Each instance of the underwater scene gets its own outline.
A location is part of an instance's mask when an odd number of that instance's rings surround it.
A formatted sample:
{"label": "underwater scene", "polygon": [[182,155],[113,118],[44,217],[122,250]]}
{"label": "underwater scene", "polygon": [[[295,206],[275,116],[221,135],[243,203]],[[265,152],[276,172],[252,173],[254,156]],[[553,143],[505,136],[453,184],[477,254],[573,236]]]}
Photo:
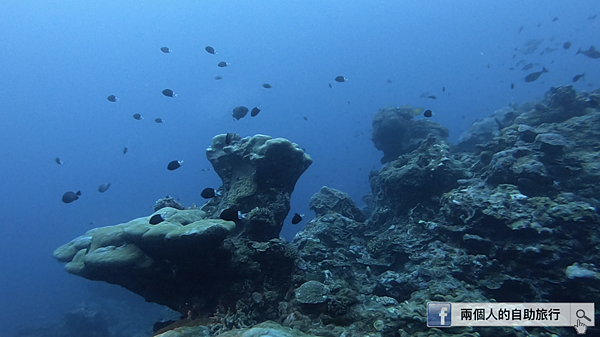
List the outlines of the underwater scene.
{"label": "underwater scene", "polygon": [[[600,300],[600,49],[600,2],[594,0],[502,1],[340,1],[265,1],[249,0],[107,1],[13,0],[0,2],[0,140],[3,224],[0,228],[0,336],[15,337],[244,337],[541,336],[599,336]],[[504,309],[482,309],[480,303]],[[541,304],[537,310],[521,308]]]}

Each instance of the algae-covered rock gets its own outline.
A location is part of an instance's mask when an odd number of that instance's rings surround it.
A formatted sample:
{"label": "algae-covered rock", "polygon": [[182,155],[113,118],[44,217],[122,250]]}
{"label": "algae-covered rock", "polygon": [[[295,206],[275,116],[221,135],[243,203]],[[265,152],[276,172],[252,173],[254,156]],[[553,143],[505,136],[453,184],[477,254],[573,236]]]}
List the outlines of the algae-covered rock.
{"label": "algae-covered rock", "polygon": [[320,191],[311,197],[309,204],[310,209],[314,211],[317,216],[322,216],[328,213],[338,213],[355,221],[364,222],[365,218],[361,211],[347,194],[335,189],[323,186]]}
{"label": "algae-covered rock", "polygon": [[222,190],[222,196],[213,200],[201,208],[212,217],[217,219],[221,211],[231,207],[248,214],[237,231],[241,235],[252,240],[266,241],[273,238],[277,238],[290,208],[290,197],[297,181],[301,175],[312,163],[312,159],[297,145],[285,139],[279,138],[274,139],[265,135],[258,135],[242,138],[236,135],[228,137],[223,134],[214,137],[211,145],[206,151],[207,158],[213,166],[215,171],[223,181]]}
{"label": "algae-covered rock", "polygon": [[379,110],[375,115],[373,121],[373,127],[372,140],[376,148],[384,152],[384,156],[381,160],[381,163],[386,163],[395,159],[399,156],[414,150],[420,145],[421,141],[431,134],[441,140],[447,138],[449,134],[448,130],[438,123],[427,120],[412,120],[416,110],[407,105],[396,107],[389,107]]}

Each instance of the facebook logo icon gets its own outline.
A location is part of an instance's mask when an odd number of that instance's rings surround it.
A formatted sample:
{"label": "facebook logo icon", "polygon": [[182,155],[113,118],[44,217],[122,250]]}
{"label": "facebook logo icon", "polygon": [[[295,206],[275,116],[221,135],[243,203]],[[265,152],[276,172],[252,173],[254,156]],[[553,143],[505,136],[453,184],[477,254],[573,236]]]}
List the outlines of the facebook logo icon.
{"label": "facebook logo icon", "polygon": [[427,327],[451,327],[451,304],[447,302],[428,302],[427,306]]}

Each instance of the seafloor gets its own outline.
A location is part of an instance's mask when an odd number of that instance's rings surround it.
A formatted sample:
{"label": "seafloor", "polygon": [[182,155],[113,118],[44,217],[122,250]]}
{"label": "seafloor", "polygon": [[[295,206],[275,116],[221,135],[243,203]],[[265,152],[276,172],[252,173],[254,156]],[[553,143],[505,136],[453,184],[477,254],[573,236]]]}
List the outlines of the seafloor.
{"label": "seafloor", "polygon": [[[384,154],[382,170],[369,173],[372,192],[363,198],[368,207],[361,209],[343,192],[325,186],[310,199],[310,208],[317,214],[290,244],[278,236],[290,208],[290,196],[299,177],[313,161],[296,143],[261,135],[246,138],[216,135],[206,155],[223,181],[219,195],[201,207],[185,208],[170,199],[160,200],[154,208],[166,221],[151,226],[149,216],[121,224],[91,230],[56,250],[53,256],[65,263],[67,272],[87,278],[117,284],[147,299],[180,312],[182,319],[156,326],[156,334],[164,337],[187,336],[444,336],[575,336],[574,328],[462,328],[431,329],[426,326],[426,302],[600,302],[600,275],[596,267],[600,254],[599,216],[600,184],[600,91],[576,93],[570,86],[552,88],[541,101],[506,107],[479,121],[453,146],[446,141],[449,132],[440,124],[427,120],[413,120],[414,110],[407,106],[381,109],[373,120],[373,142]],[[218,219],[223,209],[238,209],[246,217],[233,221]],[[105,334],[119,336],[119,331],[94,327]],[[94,315],[85,311],[80,322]]]}

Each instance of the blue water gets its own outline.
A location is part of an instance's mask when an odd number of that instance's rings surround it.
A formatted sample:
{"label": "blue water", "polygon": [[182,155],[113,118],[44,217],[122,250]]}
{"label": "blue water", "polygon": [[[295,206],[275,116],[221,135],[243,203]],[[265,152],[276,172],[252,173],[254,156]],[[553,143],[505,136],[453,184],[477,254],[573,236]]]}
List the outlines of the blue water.
{"label": "blue water", "polygon": [[[54,249],[93,227],[115,224],[150,214],[155,200],[170,194],[187,206],[202,203],[199,192],[206,187],[219,187],[220,181],[207,160],[204,153],[214,135],[233,131],[245,137],[259,133],[286,138],[305,148],[315,161],[297,184],[292,200],[292,210],[281,235],[289,239],[302,227],[289,224],[293,212],[306,213],[305,224],[314,214],[308,210],[308,198],[325,185],[345,191],[361,206],[361,196],[369,191],[368,172],[381,167],[381,156],[370,141],[372,117],[379,108],[404,104],[434,110],[434,120],[450,129],[452,142],[474,122],[511,103],[539,99],[552,86],[570,84],[574,75],[585,72],[585,78],[574,84],[576,90],[594,90],[600,85],[600,62],[574,53],[600,42],[600,18],[591,21],[587,17],[600,12],[597,0],[561,1],[384,1],[100,1],[0,1],[0,163],[2,218],[0,229],[0,324],[4,335],[11,335],[20,327],[52,321],[108,290],[114,297],[127,297],[126,292],[69,275],[51,256]],[[263,106],[259,117],[234,121],[230,112],[236,105]],[[544,39],[538,50],[527,56],[515,51],[531,39]],[[63,192],[82,190],[82,198],[68,205],[61,202]],[[523,81],[527,73],[540,70],[544,66],[550,71],[531,84]],[[507,69],[522,59],[537,64],[529,71]],[[185,163],[178,171],[166,171],[167,162],[182,159]],[[160,91],[171,87],[179,97],[166,99]],[[99,184],[112,183],[106,194],[97,193]],[[208,44],[219,52],[214,56],[203,51]],[[345,83],[333,82],[338,74],[349,78]],[[423,92],[437,96],[436,101],[420,97]],[[110,93],[120,98],[115,104],[106,100]],[[219,60],[231,63],[228,68],[217,68]],[[565,40],[574,44],[568,51],[561,48]],[[163,45],[173,49],[168,55],[159,51]],[[131,117],[135,112],[145,116],[140,122]],[[559,50],[539,55],[547,46]],[[156,116],[165,119],[165,124],[153,123]],[[57,166],[53,158],[60,157],[65,163]],[[149,305],[140,301],[137,306],[143,311]],[[260,85],[269,82],[274,88],[267,90]]]}

